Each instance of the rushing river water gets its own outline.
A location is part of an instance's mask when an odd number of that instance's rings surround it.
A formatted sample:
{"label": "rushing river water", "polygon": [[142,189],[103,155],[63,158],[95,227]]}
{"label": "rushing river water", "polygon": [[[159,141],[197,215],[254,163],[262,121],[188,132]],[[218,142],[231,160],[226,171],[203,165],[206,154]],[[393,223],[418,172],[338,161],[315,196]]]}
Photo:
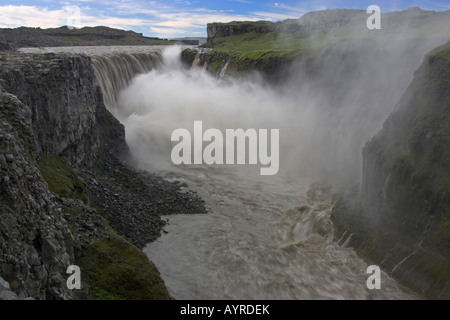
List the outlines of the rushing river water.
{"label": "rushing river water", "polygon": [[210,212],[206,215],[181,215],[165,217],[169,222],[162,237],[147,246],[144,251],[159,269],[171,294],[177,299],[405,299],[412,298],[385,274],[381,274],[382,290],[369,290],[366,284],[368,263],[359,258],[352,249],[343,247],[332,241],[333,235],[330,218],[332,203],[325,193],[322,198],[319,190],[312,189],[319,199],[306,199],[309,181],[294,181],[285,177],[270,178],[244,173],[238,168],[198,168],[175,171],[166,176],[187,183],[205,199]]}

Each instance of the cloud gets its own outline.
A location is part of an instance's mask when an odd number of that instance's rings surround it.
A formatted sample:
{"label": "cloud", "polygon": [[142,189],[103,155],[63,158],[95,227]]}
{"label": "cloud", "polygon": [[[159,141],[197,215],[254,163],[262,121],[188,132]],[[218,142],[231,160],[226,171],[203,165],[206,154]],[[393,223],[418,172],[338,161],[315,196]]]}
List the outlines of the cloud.
{"label": "cloud", "polygon": [[[149,30],[154,33],[159,35],[160,38],[173,38],[186,36],[186,29],[182,28],[176,28],[170,27],[166,28],[162,27],[150,27]],[[193,31],[188,34],[190,36],[200,36],[204,35],[202,31]]]}
{"label": "cloud", "polygon": [[20,6],[8,5],[6,6],[0,6],[0,27],[8,28],[9,27],[17,27],[22,26],[47,28],[58,27],[66,24],[68,17],[67,13],[64,9],[56,10],[49,10],[46,8],[38,8],[34,6]]}
{"label": "cloud", "polygon": [[256,17],[258,17],[258,20],[266,20],[275,21],[289,19],[295,19],[301,17],[305,12],[301,14],[295,14],[297,13],[289,14],[284,13],[264,12],[252,12],[252,14]]}
{"label": "cloud", "polygon": [[[217,22],[225,22],[241,20],[246,21],[268,20],[275,21],[290,18],[298,18],[307,11],[281,3],[276,3],[268,6],[268,10],[264,10],[252,12],[237,13],[231,10],[213,10],[200,7],[196,7],[187,1],[182,0],[164,1],[122,0],[76,0],[66,1],[59,1],[60,8],[54,6],[56,1],[40,2],[44,6],[5,5],[0,7],[0,27],[14,27],[25,26],[30,27],[53,28],[65,25],[72,25],[71,14],[64,7],[78,5],[81,9],[78,27],[87,26],[107,26],[115,28],[140,32],[148,36],[154,36],[167,38],[193,35],[206,36],[206,23]],[[241,2],[249,0],[233,0]]]}
{"label": "cloud", "polygon": [[[54,28],[66,25],[73,25],[73,11],[67,10],[68,7],[64,7],[60,9],[50,10],[47,8],[40,8],[33,6],[17,6],[10,5],[6,6],[0,6],[0,27],[6,28],[10,28],[23,26],[28,27]],[[126,30],[131,29],[136,26],[145,25],[146,23],[145,19],[127,18],[104,16],[97,16],[87,15],[82,13],[79,18],[80,26],[107,26]]]}

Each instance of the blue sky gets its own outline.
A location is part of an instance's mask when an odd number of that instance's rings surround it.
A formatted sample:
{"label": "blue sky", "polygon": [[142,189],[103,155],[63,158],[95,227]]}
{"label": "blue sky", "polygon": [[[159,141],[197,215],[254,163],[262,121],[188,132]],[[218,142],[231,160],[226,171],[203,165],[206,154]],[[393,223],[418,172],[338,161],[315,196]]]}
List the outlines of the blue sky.
{"label": "blue sky", "polygon": [[50,0],[26,0],[6,1],[0,0],[0,27],[17,27],[22,26],[46,28],[67,25],[74,25],[78,27],[103,25],[142,33],[147,36],[154,36],[162,38],[169,38],[191,36],[206,36],[206,24],[210,22],[226,22],[236,20],[245,20],[249,21],[264,20],[276,21],[291,18],[298,18],[310,11],[341,8],[354,9],[366,9],[370,5],[378,5],[382,12],[405,10],[409,7],[417,6],[423,9],[439,11],[450,10],[450,0],[437,0],[433,1],[415,0],[411,1],[401,0],[388,1],[382,0],[359,1],[345,0],[332,1],[328,0],[311,1],[287,0],[223,0],[217,1],[195,0],[170,0],[166,1],[122,0],[70,0],[66,1]]}

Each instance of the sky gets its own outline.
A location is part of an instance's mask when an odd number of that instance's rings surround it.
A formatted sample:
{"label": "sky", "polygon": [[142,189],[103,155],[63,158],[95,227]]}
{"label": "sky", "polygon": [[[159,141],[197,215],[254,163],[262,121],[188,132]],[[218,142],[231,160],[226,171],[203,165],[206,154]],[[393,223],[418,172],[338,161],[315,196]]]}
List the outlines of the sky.
{"label": "sky", "polygon": [[308,12],[329,9],[361,9],[365,10],[371,5],[378,5],[382,12],[400,11],[415,6],[427,10],[433,10],[437,11],[450,10],[450,0],[395,0],[391,1],[381,0],[358,1],[348,0],[321,0],[317,1],[281,0],[222,0],[218,1],[204,0],[167,0],[163,1],[125,0],[72,0],[68,1],[50,0],[24,0],[8,1],[0,0],[0,28],[11,28],[23,26],[30,27],[52,28],[67,25],[78,27],[91,26],[103,26],[134,31],[150,37],[168,38],[193,37],[206,37],[206,24],[212,22],[247,21],[263,20],[276,21],[292,18],[298,18]]}

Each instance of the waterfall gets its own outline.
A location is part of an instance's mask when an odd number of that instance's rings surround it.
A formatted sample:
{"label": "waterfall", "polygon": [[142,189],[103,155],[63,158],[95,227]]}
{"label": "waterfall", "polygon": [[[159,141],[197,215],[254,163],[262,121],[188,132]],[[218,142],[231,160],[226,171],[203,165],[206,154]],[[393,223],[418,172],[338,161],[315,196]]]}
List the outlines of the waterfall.
{"label": "waterfall", "polygon": [[194,68],[200,65],[201,60],[200,58],[201,56],[199,51],[196,55],[192,64],[192,68]]}
{"label": "waterfall", "polygon": [[124,52],[118,53],[111,53],[92,56],[92,60],[95,72],[95,75],[103,93],[104,99],[104,103],[114,115],[116,112],[116,103],[120,91],[127,87],[135,76],[145,73],[162,66],[162,62],[163,60],[161,51],[157,50],[151,52],[139,53],[128,53]]}
{"label": "waterfall", "polygon": [[[133,163],[139,169],[157,172],[167,180],[181,183],[204,199],[209,214],[173,215],[162,217],[168,221],[165,231],[158,240],[147,245],[144,251],[161,273],[171,295],[177,299],[342,299],[411,298],[383,273],[383,291],[369,291],[365,272],[369,266],[352,251],[333,242],[334,230],[330,219],[333,202],[327,187],[319,184],[309,186],[311,181],[307,175],[316,180],[319,174],[312,175],[315,163],[333,155],[316,152],[316,146],[327,140],[323,133],[330,124],[312,101],[314,96],[285,95],[256,81],[229,78],[221,79],[206,72],[200,67],[187,69],[180,62],[180,52],[171,47],[163,52],[164,67],[136,77],[128,87],[121,92],[117,101],[117,116],[124,125]],[[186,128],[189,132],[197,119],[202,120],[206,127],[225,132],[229,129],[284,129],[280,142],[280,154],[283,168],[277,176],[260,176],[259,168],[248,165],[174,165],[171,160],[172,132],[179,128]]]}
{"label": "waterfall", "polygon": [[220,79],[223,79],[226,73],[228,67],[231,60],[232,59],[228,59],[223,67],[220,71],[219,76]]}
{"label": "waterfall", "polygon": [[[256,77],[251,79],[220,78],[226,71],[230,61],[226,61],[220,73],[214,76],[199,67],[188,69],[180,61],[180,48],[170,47],[165,50],[142,55],[131,54],[99,55],[92,59],[98,80],[105,96],[105,103],[125,127],[133,165],[140,169],[155,172],[170,181],[181,183],[205,200],[208,214],[167,216],[165,231],[157,241],[148,244],[144,251],[160,272],[172,296],[178,299],[404,299],[414,298],[383,272],[383,290],[371,291],[367,286],[367,262],[358,257],[355,252],[333,241],[334,231],[330,218],[333,206],[330,188],[310,183],[322,179],[329,181],[341,174],[346,177],[357,167],[361,141],[368,141],[363,136],[371,134],[367,124],[380,121],[384,117],[378,107],[378,99],[366,99],[373,87],[372,74],[380,74],[378,63],[367,72],[368,62],[380,57],[368,50],[364,59],[343,68],[340,62],[347,52],[340,48],[319,58],[325,62],[319,69],[330,83],[305,77],[304,65],[298,64],[295,76],[281,89],[268,87]],[[181,127],[189,131],[196,120],[202,120],[206,127],[225,132],[230,129],[280,129],[280,173],[269,178],[244,165],[216,165],[177,166],[171,161],[172,133]],[[346,82],[355,87],[337,86],[350,66],[356,68],[355,75]],[[401,77],[389,81],[390,85],[383,89],[395,98],[398,88],[393,88],[393,82]],[[391,64],[382,67],[390,70],[398,59],[392,59]],[[387,81],[382,73],[377,77],[383,84]],[[411,72],[396,73],[407,78]]]}

